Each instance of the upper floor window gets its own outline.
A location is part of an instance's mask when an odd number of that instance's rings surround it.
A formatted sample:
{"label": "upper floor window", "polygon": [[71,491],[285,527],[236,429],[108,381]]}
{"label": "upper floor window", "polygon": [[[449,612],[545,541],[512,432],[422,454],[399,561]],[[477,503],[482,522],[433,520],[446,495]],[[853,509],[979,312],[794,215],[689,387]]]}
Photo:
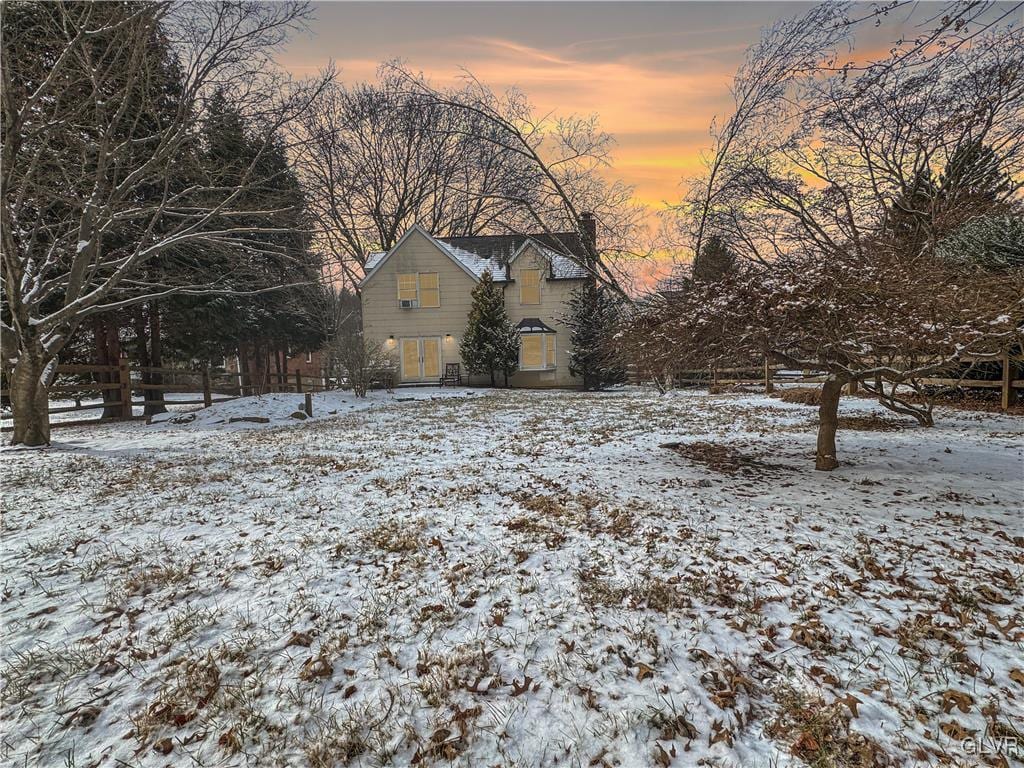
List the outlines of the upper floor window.
{"label": "upper floor window", "polygon": [[439,277],[437,273],[403,273],[397,275],[398,300],[401,307],[416,307],[435,308],[440,306],[439,293]]}
{"label": "upper floor window", "polygon": [[520,304],[541,304],[540,294],[541,288],[541,270],[537,269],[520,270],[519,282],[520,284]]}

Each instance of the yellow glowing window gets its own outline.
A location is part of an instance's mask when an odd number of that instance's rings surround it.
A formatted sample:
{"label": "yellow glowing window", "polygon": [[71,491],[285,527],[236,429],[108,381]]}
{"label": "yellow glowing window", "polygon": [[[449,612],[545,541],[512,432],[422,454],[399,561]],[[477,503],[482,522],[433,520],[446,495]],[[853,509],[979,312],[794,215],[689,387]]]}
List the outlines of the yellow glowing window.
{"label": "yellow glowing window", "polygon": [[522,270],[520,273],[520,304],[540,304],[540,282],[541,270],[531,270]]}
{"label": "yellow glowing window", "polygon": [[419,297],[418,292],[417,273],[398,274],[398,298],[400,303],[410,302],[409,306],[417,306]]}
{"label": "yellow glowing window", "polygon": [[526,369],[538,369],[542,367],[543,355],[543,337],[539,334],[532,334],[528,335],[523,335],[521,341],[521,368]]}
{"label": "yellow glowing window", "polygon": [[440,307],[439,294],[439,282],[437,273],[419,273],[420,307]]}
{"label": "yellow glowing window", "polygon": [[546,353],[545,357],[546,367],[551,368],[555,367],[556,364],[555,359],[555,336],[552,334],[544,334],[545,341]]}

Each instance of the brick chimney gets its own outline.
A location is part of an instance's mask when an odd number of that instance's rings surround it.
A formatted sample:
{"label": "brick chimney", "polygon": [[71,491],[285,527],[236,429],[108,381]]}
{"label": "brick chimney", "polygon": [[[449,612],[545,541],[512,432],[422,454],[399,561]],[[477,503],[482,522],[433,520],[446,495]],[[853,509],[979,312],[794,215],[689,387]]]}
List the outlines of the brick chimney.
{"label": "brick chimney", "polygon": [[580,214],[580,228],[582,233],[589,241],[590,247],[596,248],[596,232],[597,224],[595,216],[592,212],[584,212]]}

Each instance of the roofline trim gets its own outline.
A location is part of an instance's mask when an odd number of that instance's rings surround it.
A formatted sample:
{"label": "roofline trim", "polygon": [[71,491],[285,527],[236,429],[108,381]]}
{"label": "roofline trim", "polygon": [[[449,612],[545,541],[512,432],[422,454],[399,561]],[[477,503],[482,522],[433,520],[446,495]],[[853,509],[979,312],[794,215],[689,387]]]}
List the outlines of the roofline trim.
{"label": "roofline trim", "polygon": [[481,279],[447,250],[423,227],[417,222],[412,225],[399,239],[370,272],[365,275],[359,284],[360,288],[364,287],[379,271],[386,262],[414,231],[418,231],[426,237],[434,247],[454,263],[476,282]]}

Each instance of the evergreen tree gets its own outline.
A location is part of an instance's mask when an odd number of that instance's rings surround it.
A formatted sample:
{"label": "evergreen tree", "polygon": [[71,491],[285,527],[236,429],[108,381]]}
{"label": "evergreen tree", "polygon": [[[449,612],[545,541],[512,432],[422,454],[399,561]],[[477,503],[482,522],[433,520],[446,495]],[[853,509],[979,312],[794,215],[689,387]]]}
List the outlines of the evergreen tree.
{"label": "evergreen tree", "polygon": [[[245,224],[284,230],[280,232],[250,233],[239,239],[240,248],[207,248],[177,255],[175,268],[189,270],[238,292],[296,283],[305,285],[256,294],[173,298],[174,310],[167,313],[168,346],[180,357],[213,360],[236,353],[240,344],[255,344],[263,353],[275,355],[279,367],[282,354],[317,349],[323,342],[322,324],[312,308],[322,304],[319,263],[308,247],[306,202],[288,159],[283,141],[277,136],[266,147],[222,92],[215,92],[208,103],[203,126],[203,149],[197,168],[209,186],[235,186],[248,172],[256,181],[246,191],[246,199],[239,202],[250,209],[268,211]],[[235,216],[223,226],[236,226],[241,222]],[[232,274],[231,284],[226,286],[223,275]]]}
{"label": "evergreen tree", "polygon": [[1002,170],[1000,158],[992,148],[975,141],[958,146],[951,156],[939,180],[938,192],[942,199],[944,207],[973,212],[986,212],[998,207],[1014,190],[1012,179]]}
{"label": "evergreen tree", "polygon": [[583,379],[584,390],[598,390],[610,385],[621,383],[626,380],[626,367],[614,344],[613,338],[621,312],[621,299],[614,295],[604,286],[598,286],[590,280],[574,291],[569,302],[570,314],[564,321],[571,331],[570,373]]}
{"label": "evergreen tree", "polygon": [[735,266],[735,256],[721,237],[717,235],[711,235],[705,242],[701,250],[695,257],[692,268],[692,276],[694,280],[704,282],[717,282],[734,270]]}
{"label": "evergreen tree", "polygon": [[938,253],[942,258],[963,264],[976,264],[987,270],[994,271],[1024,268],[1024,218],[1013,215],[993,215],[976,217],[948,237],[939,242]]}
{"label": "evergreen tree", "polygon": [[495,386],[495,372],[502,372],[506,378],[518,368],[519,335],[506,314],[502,292],[494,283],[491,274],[485,271],[472,293],[472,303],[467,324],[460,346],[460,355],[470,373],[479,375],[489,374],[491,386]]}

